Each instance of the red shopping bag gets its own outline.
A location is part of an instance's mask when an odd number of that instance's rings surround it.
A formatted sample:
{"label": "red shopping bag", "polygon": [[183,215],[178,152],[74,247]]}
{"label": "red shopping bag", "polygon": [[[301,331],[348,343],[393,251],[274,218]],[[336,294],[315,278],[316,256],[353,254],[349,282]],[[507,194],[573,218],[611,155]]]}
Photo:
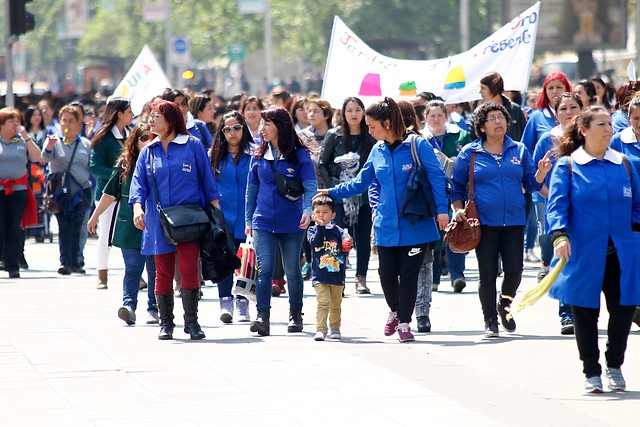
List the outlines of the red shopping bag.
{"label": "red shopping bag", "polygon": [[246,241],[240,244],[237,254],[241,261],[241,265],[236,271],[236,275],[233,290],[233,295],[243,296],[250,299],[255,300],[256,296],[256,282],[258,273],[257,264],[257,258],[254,246],[253,245],[251,236],[247,236]]}

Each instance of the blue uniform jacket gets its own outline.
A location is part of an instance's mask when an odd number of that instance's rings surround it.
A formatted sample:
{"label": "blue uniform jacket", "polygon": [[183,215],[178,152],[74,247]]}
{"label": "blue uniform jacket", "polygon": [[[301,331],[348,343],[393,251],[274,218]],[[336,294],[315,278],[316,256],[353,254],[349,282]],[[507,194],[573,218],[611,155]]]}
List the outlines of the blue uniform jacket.
{"label": "blue uniform jacket", "polygon": [[636,171],[640,170],[640,143],[637,139],[632,127],[629,127],[614,135],[610,143],[611,148],[622,153],[626,156],[630,163],[634,165]]}
{"label": "blue uniform jacket", "polygon": [[548,294],[566,304],[599,309],[609,236],[613,241],[619,260],[621,272],[620,285],[620,305],[640,305],[640,235],[632,231],[632,223],[640,223],[640,180],[634,167],[630,167],[631,179],[622,161],[622,154],[610,149],[606,153],[604,159],[598,160],[590,156],[581,147],[572,154],[572,172],[569,176],[568,163],[570,157],[563,157],[558,160],[552,174],[547,216],[552,231],[566,230],[571,246],[571,257]]}
{"label": "blue uniform jacket", "polygon": [[[550,150],[555,147],[554,139],[559,139],[562,135],[562,129],[560,126],[556,126],[550,131],[544,133],[536,145],[533,156],[533,162],[535,166],[546,154]],[[544,182],[547,186],[549,188],[552,173],[548,173],[545,178]],[[544,233],[547,234],[550,232],[549,226],[545,215]],[[551,153],[550,160],[554,166],[557,159],[555,152]],[[534,193],[538,195],[540,201],[547,203],[547,199],[539,195],[539,193]]]}
{"label": "blue uniform jacket", "polygon": [[[372,149],[370,156],[356,177],[350,181],[342,183],[329,190],[330,196],[336,198],[346,198],[365,192],[376,178],[380,185],[379,202],[374,220],[375,240],[375,245],[386,247],[407,246],[435,241],[441,239],[435,220],[431,218],[416,222],[413,226],[408,219],[399,216],[401,202],[413,164],[409,139],[407,138],[392,152],[389,148],[387,143],[383,141],[378,142]],[[432,189],[438,214],[448,214],[448,203],[445,185],[445,175],[430,143],[419,135],[416,142],[419,157],[426,170]]]}
{"label": "blue uniform jacket", "polygon": [[263,158],[252,158],[250,164],[247,185],[245,212],[245,224],[255,229],[277,233],[296,233],[304,231],[298,227],[303,213],[311,215],[311,199],[317,192],[317,183],[314,169],[309,152],[304,148],[297,148],[298,164],[294,165],[287,162],[281,157],[273,162],[277,172],[288,177],[302,180],[305,192],[297,201],[290,201],[282,196],[279,192],[276,184],[274,174],[268,162],[275,157],[270,147]]}
{"label": "blue uniform jacket", "polygon": [[191,136],[180,134],[168,146],[168,156],[164,151],[158,138],[141,150],[135,169],[130,190],[129,204],[132,208],[134,203],[140,203],[144,205],[146,227],[143,232],[141,254],[146,255],[154,255],[167,253],[175,251],[175,246],[168,243],[165,238],[160,222],[151,176],[150,150],[153,150],[154,160],[154,173],[161,206],[165,207],[188,204],[198,204],[203,207],[212,201],[220,198],[211,165],[204,147],[200,141]]}
{"label": "blue uniform jacket", "polygon": [[471,153],[475,151],[476,155],[474,166],[474,179],[475,203],[478,209],[480,224],[490,226],[522,226],[526,225],[525,200],[522,188],[531,192],[540,190],[543,186],[535,180],[535,174],[537,169],[532,162],[530,153],[524,145],[505,136],[502,161],[500,166],[488,151],[484,150],[481,138],[464,147],[456,159],[456,164],[452,178],[454,187],[451,197],[452,202],[467,199],[467,187],[469,179],[469,167]]}
{"label": "blue uniform jacket", "polygon": [[232,155],[228,154],[227,158],[223,160],[219,166],[221,170],[216,177],[218,188],[221,194],[220,201],[220,207],[224,214],[224,218],[233,234],[235,239],[243,240],[246,238],[244,217],[245,211],[245,198],[247,182],[247,178],[251,157],[248,153],[243,153],[237,164],[234,164]]}
{"label": "blue uniform jacket", "polygon": [[548,107],[542,110],[535,110],[529,118],[524,130],[521,141],[527,148],[530,154],[533,154],[535,146],[544,132],[549,131],[556,126],[555,116]]}

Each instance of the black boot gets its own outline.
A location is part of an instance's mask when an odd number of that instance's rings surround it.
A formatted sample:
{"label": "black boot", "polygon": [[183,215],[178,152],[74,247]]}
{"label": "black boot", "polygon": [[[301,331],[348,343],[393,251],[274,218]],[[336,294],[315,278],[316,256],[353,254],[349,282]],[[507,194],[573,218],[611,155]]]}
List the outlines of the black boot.
{"label": "black boot", "polygon": [[289,314],[289,318],[288,331],[289,333],[298,332],[303,332],[303,321],[301,309],[290,309]]}
{"label": "black boot", "polygon": [[174,305],[174,296],[172,292],[171,294],[160,295],[156,295],[156,299],[160,320],[159,322],[160,326],[160,331],[158,335],[158,340],[171,340],[175,325],[173,322],[174,317],[173,313]]}
{"label": "black boot", "polygon": [[250,331],[255,333],[256,332],[261,336],[266,336],[270,335],[270,310],[258,310],[258,312],[256,320],[252,322],[250,327]]}
{"label": "black boot", "polygon": [[426,333],[431,331],[431,325],[429,316],[418,316],[417,319],[417,331],[422,333]]}
{"label": "black boot", "polygon": [[182,300],[184,311],[184,332],[190,335],[191,340],[201,340],[205,338],[205,335],[198,322],[198,304],[200,289],[186,289],[182,288]]}

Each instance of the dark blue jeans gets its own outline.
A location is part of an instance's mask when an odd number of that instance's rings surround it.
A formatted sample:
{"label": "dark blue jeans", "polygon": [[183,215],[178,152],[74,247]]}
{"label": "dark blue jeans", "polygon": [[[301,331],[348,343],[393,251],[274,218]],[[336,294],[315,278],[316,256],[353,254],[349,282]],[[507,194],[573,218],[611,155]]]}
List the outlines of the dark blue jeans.
{"label": "dark blue jeans", "polygon": [[[354,242],[356,251],[356,275],[366,276],[367,274],[371,251],[371,241],[372,215],[370,205],[365,204],[360,206],[359,210],[357,223],[353,227],[349,227],[348,231]],[[336,216],[335,223],[339,226],[344,228],[344,220],[345,216],[343,204],[336,204]]]}
{"label": "dark blue jeans", "polygon": [[276,261],[276,248],[279,247],[282,255],[282,259],[288,286],[289,300],[290,309],[301,309],[303,305],[303,281],[299,263],[302,240],[305,235],[305,231],[293,233],[273,233],[266,231],[253,229],[254,246],[257,254],[258,274],[256,289],[257,309],[263,311],[270,310],[271,288],[271,280]]}
{"label": "dark blue jeans", "polygon": [[77,267],[80,256],[80,239],[81,229],[86,213],[79,218],[75,219],[68,219],[62,214],[56,214],[56,219],[58,223],[59,233],[58,238],[59,242],[60,262],[63,265],[67,267]]}
{"label": "dark blue jeans", "polygon": [[447,266],[449,272],[451,283],[455,280],[460,278],[464,278],[466,254],[461,254],[452,252],[448,245],[445,244],[445,250],[446,254]]}
{"label": "dark blue jeans", "polygon": [[147,273],[147,286],[148,302],[147,311],[157,311],[155,295],[155,275],[156,277],[154,256],[145,256],[140,253],[140,249],[126,248],[121,248],[122,253],[125,265],[125,273],[123,281],[123,305],[130,307],[135,311],[137,307],[140,280],[146,263]]}

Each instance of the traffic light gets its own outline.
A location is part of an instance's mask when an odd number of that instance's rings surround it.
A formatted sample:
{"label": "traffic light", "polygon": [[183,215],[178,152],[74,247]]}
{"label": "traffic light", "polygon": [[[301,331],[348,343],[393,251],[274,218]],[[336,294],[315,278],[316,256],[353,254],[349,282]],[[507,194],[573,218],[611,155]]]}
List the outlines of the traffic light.
{"label": "traffic light", "polygon": [[31,2],[31,0],[9,0],[10,26],[11,34],[17,36],[21,35],[33,30],[35,27],[35,17],[32,13],[26,12],[25,4]]}

